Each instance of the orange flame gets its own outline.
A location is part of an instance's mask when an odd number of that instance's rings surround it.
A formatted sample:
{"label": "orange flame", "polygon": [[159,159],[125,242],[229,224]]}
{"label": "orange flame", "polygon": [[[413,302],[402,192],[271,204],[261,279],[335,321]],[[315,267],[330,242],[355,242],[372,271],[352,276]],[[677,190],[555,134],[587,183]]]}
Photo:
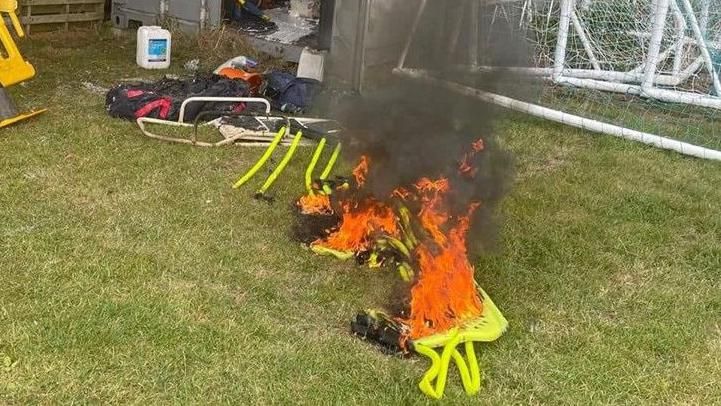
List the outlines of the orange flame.
{"label": "orange flame", "polygon": [[370,160],[366,155],[362,155],[359,163],[352,172],[355,178],[358,187],[362,187],[365,184],[369,167]]}
{"label": "orange flame", "polygon": [[444,178],[436,181],[432,181],[427,178],[422,178],[415,186],[419,193],[422,207],[418,216],[421,224],[431,236],[436,243],[442,244],[446,244],[446,237],[441,227],[447,222],[449,215],[443,208],[444,198],[450,187],[448,180]]}
{"label": "orange flame", "polygon": [[399,187],[392,192],[392,196],[401,200],[407,200],[410,198],[411,194],[408,190],[402,187]]}
{"label": "orange flame", "polygon": [[483,151],[485,148],[485,143],[483,139],[481,138],[479,138],[479,139],[472,143],[472,147],[473,151],[477,153]]}
{"label": "orange flame", "polygon": [[316,194],[314,195],[306,195],[300,198],[296,204],[300,210],[301,213],[307,215],[329,215],[333,214],[333,210],[331,204],[329,195],[323,194]]}
{"label": "orange flame", "polygon": [[[463,215],[454,215],[448,209],[448,195],[452,188],[449,178],[430,179],[422,178],[411,188],[399,187],[391,193],[391,197],[406,202],[418,203],[414,218],[425,234],[414,247],[408,247],[410,252],[409,264],[415,268],[416,277],[410,289],[409,313],[398,321],[404,325],[407,335],[401,338],[402,342],[438,333],[463,324],[469,319],[481,316],[483,304],[474,279],[474,270],[467,256],[466,240],[473,214],[480,207],[480,203],[472,203]],[[337,251],[358,253],[373,249],[376,239],[383,235],[403,240],[401,233],[408,231],[401,227],[400,216],[388,205],[371,197],[360,201],[350,199],[339,202],[342,209],[340,225],[327,237],[311,244]],[[458,170],[463,176],[475,177],[474,157],[486,148],[483,139],[471,143],[471,150],[465,154],[459,164]],[[299,200],[299,207],[310,212],[320,212],[331,207],[329,197],[307,196]],[[370,161],[367,156],[362,156],[353,173],[359,189],[366,183]],[[414,238],[405,241],[418,241]]]}
{"label": "orange flame", "polygon": [[475,173],[475,169],[473,168],[469,162],[469,158],[466,155],[459,165],[459,172],[465,176],[474,177]]}
{"label": "orange flame", "polygon": [[373,237],[379,234],[397,236],[399,232],[396,215],[391,208],[375,200],[368,199],[358,204],[347,202],[342,203],[343,210],[341,223],[338,229],[329,235],[326,239],[316,241],[312,245],[327,248],[338,251],[346,251],[362,252],[370,249],[374,241]]}
{"label": "orange flame", "polygon": [[[471,217],[480,204],[473,203],[465,215],[459,218],[456,225],[450,230],[447,237],[440,231],[440,227],[449,217],[443,214],[421,216],[423,226],[434,237],[420,245],[415,252],[419,267],[419,276],[411,289],[410,316],[404,322],[409,328],[409,335],[412,340],[447,330],[481,314],[483,307],[474,279],[474,270],[467,257],[466,239]],[[423,210],[434,211],[433,207],[427,207]]]}
{"label": "orange flame", "polygon": [[485,148],[485,144],[483,139],[479,139],[471,144],[471,152],[466,153],[463,158],[459,164],[459,171],[462,175],[473,178],[477,172],[477,168],[473,167],[472,160],[478,153],[482,152]]}

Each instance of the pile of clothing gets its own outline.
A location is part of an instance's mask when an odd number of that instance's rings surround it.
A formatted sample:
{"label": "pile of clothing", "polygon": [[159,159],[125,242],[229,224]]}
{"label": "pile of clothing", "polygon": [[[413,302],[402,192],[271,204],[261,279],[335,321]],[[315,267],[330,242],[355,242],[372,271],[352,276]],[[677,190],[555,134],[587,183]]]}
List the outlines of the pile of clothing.
{"label": "pile of clothing", "polygon": [[[312,79],[298,78],[286,72],[272,71],[264,75],[247,73],[235,68],[226,68],[219,74],[208,73],[198,74],[188,79],[165,78],[155,82],[125,83],[112,87],[106,96],[106,110],[110,116],[130,120],[134,120],[141,117],[149,117],[177,122],[183,101],[191,97],[254,97],[261,96],[267,98],[273,108],[284,113],[301,114],[311,107],[314,99],[320,88],[320,82]],[[192,122],[203,111],[203,118],[210,119],[222,116],[243,113],[250,108],[257,108],[257,105],[248,105],[244,103],[226,102],[195,102],[187,105],[184,117],[184,122]]]}
{"label": "pile of clothing", "polygon": [[[180,108],[184,100],[190,97],[246,97],[249,93],[249,86],[247,82],[212,74],[199,74],[192,78],[184,79],[164,78],[156,82],[144,82],[120,84],[110,89],[106,96],[106,110],[110,116],[130,120],[134,120],[141,117],[150,117],[173,121],[178,121]],[[216,116],[220,116],[226,113],[239,113],[245,109],[245,105],[241,103],[217,102],[199,102],[191,103],[186,107],[185,116],[185,121],[193,121],[199,113],[209,111],[216,112]]]}

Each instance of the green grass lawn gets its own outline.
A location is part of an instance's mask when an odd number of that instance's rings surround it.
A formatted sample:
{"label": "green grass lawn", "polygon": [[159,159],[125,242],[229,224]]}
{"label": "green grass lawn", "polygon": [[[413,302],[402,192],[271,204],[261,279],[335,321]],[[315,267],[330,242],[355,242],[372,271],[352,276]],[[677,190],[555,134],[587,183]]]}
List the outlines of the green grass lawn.
{"label": "green grass lawn", "polygon": [[[349,334],[349,322],[357,310],[385,304],[392,276],[315,256],[291,239],[292,200],[302,192],[302,169],[311,151],[305,149],[275,189],[278,201],[272,206],[250,197],[259,180],[239,192],[229,187],[261,154],[258,149],[203,149],[162,143],[142,137],[135,124],[108,118],[103,109],[104,96],[82,88],[84,80],[105,86],[122,77],[157,77],[134,67],[134,44],[88,33],[84,37],[59,35],[37,38],[23,46],[39,71],[37,79],[12,89],[18,104],[50,107],[44,116],[0,132],[0,404],[64,403],[411,404],[428,402],[415,386],[428,364],[422,359],[390,357]],[[500,142],[516,156],[517,176],[511,195],[503,202],[499,250],[476,260],[477,278],[508,318],[511,328],[498,342],[480,347],[480,360],[485,377],[482,393],[470,398],[463,393],[458,377],[452,373],[445,400],[462,404],[713,404],[721,400],[721,165],[515,115],[500,123]],[[174,69],[201,52],[189,47],[179,49]]]}

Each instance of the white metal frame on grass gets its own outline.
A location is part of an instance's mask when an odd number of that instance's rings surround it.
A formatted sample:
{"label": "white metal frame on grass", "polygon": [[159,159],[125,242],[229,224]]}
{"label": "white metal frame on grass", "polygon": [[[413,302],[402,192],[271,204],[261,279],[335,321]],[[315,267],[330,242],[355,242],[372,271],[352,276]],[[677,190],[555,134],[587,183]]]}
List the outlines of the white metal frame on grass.
{"label": "white metal frame on grass", "polygon": [[[191,97],[184,100],[179,111],[179,117],[177,121],[166,120],[149,117],[140,117],[136,121],[142,133],[148,137],[159,140],[205,147],[219,147],[229,145],[236,144],[245,137],[252,136],[265,136],[267,132],[261,134],[257,134],[248,132],[240,132],[231,137],[226,137],[219,141],[214,143],[199,141],[193,137],[191,139],[159,135],[151,132],[146,128],[147,124],[152,124],[169,126],[174,127],[194,127],[196,123],[189,123],[185,122],[185,112],[187,107],[190,103],[203,102],[224,102],[247,103],[257,103],[265,105],[265,112],[269,117],[271,110],[271,104],[265,99],[261,98],[239,97]],[[219,118],[199,125],[201,126],[219,126]],[[247,145],[257,145],[253,141]]]}
{"label": "white metal frame on grass", "polygon": [[[173,121],[140,116],[136,121],[141,131],[145,136],[158,140],[203,147],[221,147],[230,145],[248,147],[267,147],[278,133],[273,124],[282,121],[294,120],[303,125],[310,125],[328,122],[328,119],[308,117],[284,117],[271,115],[271,106],[268,100],[263,98],[241,97],[191,97],[184,100],[180,108],[178,121]],[[223,138],[216,142],[209,142],[197,140],[194,135],[190,138],[186,138],[155,134],[148,130],[148,125],[159,125],[172,127],[193,128],[196,124],[185,122],[187,105],[197,102],[222,102],[245,103],[255,103],[264,105],[264,115],[252,116],[260,129],[253,130],[235,126],[230,124],[223,124],[224,117],[220,117],[210,121],[197,124],[199,127],[216,127]],[[290,146],[293,138],[288,131],[278,145]],[[314,141],[304,138],[297,145],[303,147],[315,145]]]}

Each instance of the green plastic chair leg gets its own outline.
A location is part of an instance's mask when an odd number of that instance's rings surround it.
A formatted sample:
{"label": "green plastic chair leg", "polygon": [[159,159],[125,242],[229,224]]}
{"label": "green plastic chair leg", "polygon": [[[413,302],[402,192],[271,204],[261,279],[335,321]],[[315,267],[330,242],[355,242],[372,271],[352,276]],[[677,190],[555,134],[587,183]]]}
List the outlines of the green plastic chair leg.
{"label": "green plastic chair leg", "polygon": [[477,358],[475,353],[473,340],[465,342],[465,350],[468,360],[464,359],[463,355],[456,348],[461,341],[462,335],[455,335],[443,348],[441,356],[432,348],[418,343],[414,344],[414,349],[419,353],[427,357],[431,360],[431,366],[425,374],[419,383],[419,387],[422,392],[433,399],[441,399],[444,395],[451,358],[458,368],[465,392],[469,395],[475,395],[480,391],[481,379]]}
{"label": "green plastic chair leg", "polygon": [[[430,397],[436,399],[441,399],[445,391],[450,361],[456,351],[456,346],[460,343],[461,337],[457,335],[444,346],[440,357],[436,354],[434,350],[422,345],[416,345],[416,350],[422,354],[430,357],[432,361],[432,365],[419,384],[421,391]],[[435,386],[432,384],[435,379]]]}
{"label": "green plastic chair leg", "polygon": [[466,357],[468,361],[470,372],[470,379],[467,384],[463,384],[468,395],[473,395],[477,394],[480,390],[482,381],[478,360],[476,356],[475,349],[475,342],[471,341],[467,341],[465,344],[466,353]]}

